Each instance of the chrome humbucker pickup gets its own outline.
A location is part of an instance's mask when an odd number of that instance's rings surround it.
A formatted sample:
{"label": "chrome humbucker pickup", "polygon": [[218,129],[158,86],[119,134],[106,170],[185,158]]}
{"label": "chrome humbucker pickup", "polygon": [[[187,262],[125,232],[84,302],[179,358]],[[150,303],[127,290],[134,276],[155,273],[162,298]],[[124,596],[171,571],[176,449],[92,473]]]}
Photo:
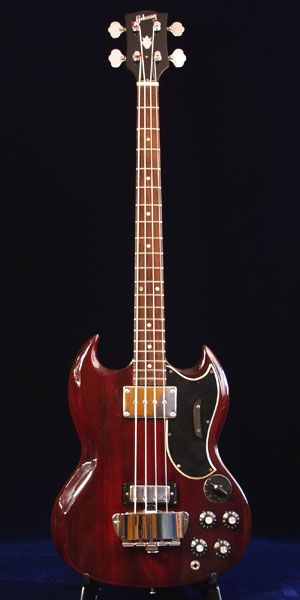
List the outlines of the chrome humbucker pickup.
{"label": "chrome humbucker pickup", "polygon": [[123,386],[123,416],[127,418],[135,418],[136,415],[139,418],[143,418],[147,415],[147,418],[165,418],[172,419],[176,417],[177,411],[177,388],[174,386],[143,387],[145,386]]}
{"label": "chrome humbucker pickup", "polygon": [[163,485],[153,486],[155,485],[147,485],[146,489],[147,491],[147,499],[145,496],[145,485],[135,485],[123,483],[122,488],[122,502],[127,505],[135,503],[135,492],[136,494],[136,502],[141,504],[147,502],[147,504],[165,504],[166,502],[169,504],[177,504],[177,487],[176,483],[169,483],[167,486]]}

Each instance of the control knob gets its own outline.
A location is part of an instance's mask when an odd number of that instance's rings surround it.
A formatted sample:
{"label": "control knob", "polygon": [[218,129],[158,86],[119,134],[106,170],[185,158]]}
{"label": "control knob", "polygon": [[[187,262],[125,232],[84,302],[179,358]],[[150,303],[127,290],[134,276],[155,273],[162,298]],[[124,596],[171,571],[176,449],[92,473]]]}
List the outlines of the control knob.
{"label": "control knob", "polygon": [[215,526],[217,521],[216,516],[212,511],[202,511],[199,516],[200,525],[204,528],[207,529],[211,528]]}
{"label": "control knob", "polygon": [[190,548],[192,552],[195,556],[204,556],[207,552],[208,548],[208,544],[205,540],[201,539],[194,538],[191,543]]}
{"label": "control knob", "polygon": [[240,520],[239,514],[233,511],[226,511],[223,515],[222,520],[223,524],[229,529],[234,529],[238,527]]}
{"label": "control knob", "polygon": [[214,549],[215,555],[219,558],[223,559],[228,557],[231,553],[231,547],[230,543],[226,540],[221,540],[219,539],[214,545]]}

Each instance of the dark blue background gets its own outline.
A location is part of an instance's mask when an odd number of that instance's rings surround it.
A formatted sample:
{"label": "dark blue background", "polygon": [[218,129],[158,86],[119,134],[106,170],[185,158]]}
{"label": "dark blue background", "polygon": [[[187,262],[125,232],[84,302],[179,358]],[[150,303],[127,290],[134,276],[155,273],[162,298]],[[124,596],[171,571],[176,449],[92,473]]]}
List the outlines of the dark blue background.
{"label": "dark blue background", "polygon": [[[165,234],[167,356],[172,364],[188,367],[197,360],[201,344],[207,343],[220,359],[228,378],[231,392],[231,409],[219,447],[223,458],[244,489],[252,506],[255,534],[297,537],[299,496],[298,306],[297,295],[299,259],[299,103],[300,13],[297,2],[218,0],[198,2],[170,3],[143,7],[169,11],[169,23],[180,19],[187,28],[182,38],[169,37],[169,50],[182,46],[189,57],[183,69],[170,68],[161,79],[161,129]],[[3,248],[2,289],[4,326],[2,332],[2,478],[1,503],[5,536],[49,535],[50,510],[57,492],[76,464],[80,450],[67,407],[67,379],[72,360],[85,339],[97,332],[101,332],[100,359],[107,366],[122,367],[132,358],[134,173],[135,169],[135,83],[127,69],[112,70],[106,58],[114,46],[125,50],[125,37],[112,41],[106,32],[111,20],[123,21],[123,14],[141,7],[129,3],[7,2],[0,21],[3,42],[1,80],[3,106],[2,115],[1,211]]]}

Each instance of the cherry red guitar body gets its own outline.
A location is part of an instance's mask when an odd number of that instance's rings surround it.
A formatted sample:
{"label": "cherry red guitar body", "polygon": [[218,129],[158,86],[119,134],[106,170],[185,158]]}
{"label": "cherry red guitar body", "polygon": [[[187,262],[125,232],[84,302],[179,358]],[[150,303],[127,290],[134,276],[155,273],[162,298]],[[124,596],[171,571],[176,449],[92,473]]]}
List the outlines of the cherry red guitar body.
{"label": "cherry red guitar body", "polygon": [[[202,360],[191,369],[179,370],[167,364],[165,343],[163,244],[159,110],[159,78],[172,61],[176,68],[183,66],[186,58],[182,49],[178,48],[170,55],[167,45],[168,31],[179,38],[185,28],[177,21],[168,27],[167,14],[147,10],[125,15],[126,27],[114,20],[108,30],[115,40],[126,30],[127,44],[126,66],[136,78],[137,101],[135,216],[134,321],[133,360],[129,366],[121,370],[110,370],[100,364],[97,357],[97,336],[90,339],[78,354],[71,372],[69,390],[70,409],[82,446],[82,453],[78,466],[61,491],[54,505],[52,517],[52,532],[54,543],[67,563],[80,573],[88,575],[92,581],[121,585],[147,587],[174,586],[202,582],[232,567],[245,551],[250,536],[250,510],[244,494],[220,459],[217,443],[228,410],[228,389],[225,375],[213,354],[204,346]],[[126,58],[116,47],[109,55],[110,64],[116,69]]]}
{"label": "cherry red guitar body", "polygon": [[[100,364],[97,357],[97,335],[88,341],[77,356],[70,375],[69,394],[70,409],[82,446],[82,453],[78,466],[59,494],[52,512],[52,532],[54,543],[67,563],[80,573],[87,573],[93,580],[119,585],[151,587],[182,585],[203,581],[213,573],[220,573],[230,568],[242,555],[248,544],[251,524],[249,506],[242,491],[220,459],[217,443],[228,410],[228,389],[225,376],[217,360],[208,348],[204,346],[202,360],[191,369],[179,371],[171,367],[167,367],[169,381],[178,387],[178,417],[174,422],[183,419],[181,428],[169,429],[168,439],[174,438],[174,448],[168,447],[168,481],[177,485],[177,502],[172,509],[189,513],[189,525],[179,547],[162,547],[157,554],[147,554],[144,548],[124,548],[112,525],[112,515],[128,510],[122,500],[122,485],[133,481],[133,457],[134,419],[124,419],[122,406],[123,386],[133,385],[132,364],[122,370],[109,370]],[[192,406],[199,393],[203,402],[203,415],[209,423],[202,423],[202,439],[195,437],[194,442],[203,446],[190,445],[193,433],[193,415]],[[214,475],[225,476],[230,486],[230,493],[214,501],[210,497],[211,489],[204,484]],[[162,422],[157,421],[158,480],[163,478],[163,437]],[[144,460],[142,445],[143,433],[143,419],[138,422],[140,450],[138,457],[138,475],[142,480]],[[200,525],[199,516],[202,511],[212,511],[216,518],[215,526],[205,529]],[[217,556],[213,547],[218,540],[226,540],[230,545],[232,553],[224,558]],[[192,539],[204,539],[207,544],[207,552],[200,559],[191,550]],[[227,528],[222,519],[229,510],[239,515],[239,522],[235,529]],[[150,474],[153,466],[152,438],[153,422],[148,421],[148,465]],[[204,476],[194,477],[181,473],[185,470],[199,469],[208,470]],[[174,462],[174,454],[180,446],[181,464]],[[191,417],[186,420],[184,411]]]}

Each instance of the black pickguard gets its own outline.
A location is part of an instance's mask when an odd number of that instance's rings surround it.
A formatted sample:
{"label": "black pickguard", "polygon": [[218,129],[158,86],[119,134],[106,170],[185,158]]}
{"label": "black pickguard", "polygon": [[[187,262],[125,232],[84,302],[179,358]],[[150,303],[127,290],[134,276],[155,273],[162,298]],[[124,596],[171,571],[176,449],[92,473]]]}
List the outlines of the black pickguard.
{"label": "black pickguard", "polygon": [[[207,434],[218,397],[218,388],[214,372],[211,368],[206,376],[198,380],[186,379],[175,371],[171,372],[167,368],[167,385],[177,386],[177,418],[168,420],[168,443],[170,455],[175,465],[182,465],[178,469],[185,475],[192,477],[203,477],[209,474],[212,466],[208,459],[206,447]],[[201,438],[195,433],[194,418],[194,405],[200,400],[200,414]]]}

